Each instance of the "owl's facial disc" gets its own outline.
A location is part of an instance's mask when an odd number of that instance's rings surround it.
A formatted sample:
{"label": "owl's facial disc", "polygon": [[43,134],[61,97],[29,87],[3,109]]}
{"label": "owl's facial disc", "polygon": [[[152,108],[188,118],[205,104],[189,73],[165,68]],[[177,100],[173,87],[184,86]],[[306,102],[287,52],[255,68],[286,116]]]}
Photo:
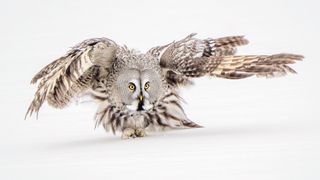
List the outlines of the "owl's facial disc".
{"label": "owl's facial disc", "polygon": [[146,111],[152,108],[153,106],[150,102],[148,98],[147,99],[143,92],[144,91],[138,91],[139,94],[136,96],[134,91],[133,91],[131,96],[133,100],[132,99],[131,103],[126,105],[127,108],[133,111]]}
{"label": "owl's facial disc", "polygon": [[154,71],[150,70],[144,70],[130,69],[123,73],[118,77],[117,84],[117,90],[120,96],[122,102],[129,110],[136,111],[145,111],[149,110],[153,108],[153,104],[158,98],[160,90],[160,79]]}
{"label": "owl's facial disc", "polygon": [[[147,82],[143,85],[141,83],[141,86],[139,81],[139,85],[135,85],[135,80],[131,80],[129,83],[128,87],[130,92],[132,92],[132,96],[131,96],[133,100],[131,104],[127,105],[127,108],[133,111],[145,111],[150,109],[153,107],[150,103],[149,99],[149,95],[147,92],[148,88],[149,89],[150,84],[151,83]],[[145,88],[141,89],[143,88],[138,89],[135,87],[143,87],[142,86]],[[139,95],[136,95],[137,94]]]}

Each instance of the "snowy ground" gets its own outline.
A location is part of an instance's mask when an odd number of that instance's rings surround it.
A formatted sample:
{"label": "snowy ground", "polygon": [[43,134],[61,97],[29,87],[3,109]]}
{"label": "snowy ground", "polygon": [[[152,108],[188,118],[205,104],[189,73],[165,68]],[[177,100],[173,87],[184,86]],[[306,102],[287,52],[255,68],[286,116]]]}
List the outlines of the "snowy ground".
{"label": "snowy ground", "polygon": [[[153,179],[175,178],[184,179],[287,179],[320,180],[320,153],[319,73],[319,13],[317,1],[230,1],[169,1],[100,1],[77,1],[72,2],[58,1],[0,1],[1,71],[1,109],[2,117],[0,121],[0,180],[33,179],[53,179]],[[196,86],[183,90],[182,95],[187,102],[185,106],[188,117],[206,128],[153,133],[144,138],[129,140],[122,140],[117,136],[106,134],[102,128],[94,129],[93,115],[95,111],[95,105],[91,103],[74,104],[63,110],[52,109],[45,105],[40,112],[38,121],[33,118],[23,121],[24,114],[31,100],[36,87],[28,85],[31,77],[42,67],[61,55],[71,46],[86,38],[106,36],[120,43],[145,51],[150,47],[184,37],[191,32],[198,32],[200,37],[215,37],[231,35],[246,35],[250,42],[248,46],[240,48],[239,54],[267,54],[285,52],[299,53],[306,56],[306,60],[293,66],[300,74],[277,79],[258,79],[254,78],[236,81],[208,78],[203,78],[196,81]]]}

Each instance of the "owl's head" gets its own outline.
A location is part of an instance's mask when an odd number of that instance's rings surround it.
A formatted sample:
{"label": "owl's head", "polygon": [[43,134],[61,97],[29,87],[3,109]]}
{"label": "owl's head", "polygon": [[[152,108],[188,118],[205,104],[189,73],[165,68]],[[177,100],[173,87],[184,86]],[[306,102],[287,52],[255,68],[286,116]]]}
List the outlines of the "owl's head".
{"label": "owl's head", "polygon": [[116,85],[115,92],[118,96],[121,102],[129,109],[135,111],[142,111],[152,109],[153,105],[158,99],[162,92],[161,78],[157,72],[151,69],[145,69],[143,70],[134,68],[132,69],[128,69],[120,73],[116,81]]}

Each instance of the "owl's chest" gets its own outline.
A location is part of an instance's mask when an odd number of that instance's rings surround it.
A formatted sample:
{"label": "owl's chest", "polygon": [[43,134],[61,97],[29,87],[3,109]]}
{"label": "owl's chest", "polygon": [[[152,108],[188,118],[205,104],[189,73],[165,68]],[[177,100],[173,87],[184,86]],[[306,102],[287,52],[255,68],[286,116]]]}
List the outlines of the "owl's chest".
{"label": "owl's chest", "polygon": [[124,125],[125,128],[133,128],[137,129],[140,128],[144,128],[146,124],[145,120],[143,116],[139,114],[135,114],[130,116],[129,116],[127,120]]}

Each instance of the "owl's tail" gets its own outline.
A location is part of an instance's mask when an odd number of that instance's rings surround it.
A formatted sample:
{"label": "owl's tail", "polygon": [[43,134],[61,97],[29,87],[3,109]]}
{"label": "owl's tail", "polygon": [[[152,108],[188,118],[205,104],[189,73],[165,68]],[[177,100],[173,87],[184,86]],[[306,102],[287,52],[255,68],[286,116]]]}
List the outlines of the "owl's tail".
{"label": "owl's tail", "polygon": [[268,56],[266,55],[255,56],[257,55],[233,56],[226,56],[218,57],[214,60],[217,65],[214,69],[208,72],[210,76],[213,76],[230,79],[240,79],[249,77],[255,75],[258,77],[274,77],[281,76],[285,75],[289,73],[297,73],[292,68],[287,65],[289,64],[293,64],[297,61],[301,61],[304,57],[300,55],[290,54],[277,54]]}

